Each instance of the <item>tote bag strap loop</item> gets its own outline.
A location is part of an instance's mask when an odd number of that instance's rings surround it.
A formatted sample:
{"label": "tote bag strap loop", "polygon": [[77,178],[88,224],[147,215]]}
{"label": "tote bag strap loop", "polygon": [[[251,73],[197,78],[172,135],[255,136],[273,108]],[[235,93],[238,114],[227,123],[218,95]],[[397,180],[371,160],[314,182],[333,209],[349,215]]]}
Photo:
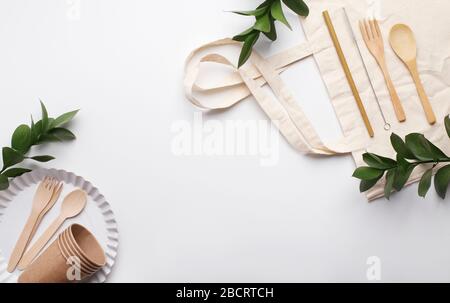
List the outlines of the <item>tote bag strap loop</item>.
{"label": "tote bag strap loop", "polygon": [[[235,66],[227,64],[223,61],[224,56],[216,53],[224,47],[239,49],[243,44],[229,39],[222,39],[202,46],[193,51],[186,60],[185,69],[184,87],[185,93],[190,102],[199,107],[205,109],[225,109],[233,106],[251,95],[249,90],[243,80]],[[318,46],[318,43],[305,42],[297,46],[282,52],[267,59],[275,66],[277,73],[281,73],[287,69],[290,65],[312,55],[315,52],[326,46]],[[227,73],[215,82],[209,79],[208,83],[200,83],[199,79],[203,64],[211,65],[220,72]],[[260,87],[267,83],[259,71],[252,65],[250,65],[248,71],[249,76],[257,82]]]}
{"label": "tote bag strap loop", "polygon": [[[237,69],[225,56],[215,53],[209,53],[199,58],[194,59],[198,53],[213,47],[228,45],[237,45],[233,40],[226,39],[214,42],[198,49],[189,56],[186,66],[186,75],[184,83],[187,97],[195,105],[204,109],[222,109],[231,107],[245,98],[252,95],[264,111],[277,127],[289,143],[298,151],[306,154],[327,155],[345,154],[362,149],[365,144],[355,144],[351,142],[361,142],[361,134],[354,134],[352,138],[348,137],[342,139],[333,144],[325,145],[320,139],[314,128],[302,110],[296,103],[292,95],[280,77],[280,73],[293,63],[312,55],[314,51],[310,47],[311,43],[306,43],[265,60],[258,53],[253,52],[249,61],[243,68]],[[216,83],[208,86],[198,85],[197,80],[200,70],[200,65],[206,62],[217,64],[232,70],[232,74]],[[271,97],[262,87],[267,83],[276,98]],[[194,92],[199,93],[207,98],[201,100],[193,96]],[[218,101],[211,98],[216,94],[221,95]]]}

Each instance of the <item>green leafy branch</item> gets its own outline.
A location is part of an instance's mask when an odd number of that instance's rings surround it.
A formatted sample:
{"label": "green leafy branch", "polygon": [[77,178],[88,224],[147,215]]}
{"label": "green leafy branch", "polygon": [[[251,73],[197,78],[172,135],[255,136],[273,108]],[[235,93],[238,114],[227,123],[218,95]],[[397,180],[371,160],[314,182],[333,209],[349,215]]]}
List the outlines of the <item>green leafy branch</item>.
{"label": "green leafy branch", "polygon": [[3,167],[0,171],[0,190],[6,190],[9,186],[10,179],[14,178],[31,171],[30,169],[15,166],[26,160],[31,160],[44,163],[52,160],[55,158],[49,155],[29,156],[27,155],[32,147],[51,142],[59,142],[70,141],[76,139],[75,135],[69,130],[63,127],[73,119],[79,110],[66,113],[55,119],[49,117],[47,110],[44,104],[41,101],[42,119],[36,122],[31,116],[31,126],[24,124],[17,127],[12,136],[11,143],[11,147],[5,147],[2,149],[3,163]]}
{"label": "green leafy branch", "polygon": [[[420,180],[418,192],[419,196],[425,197],[431,187],[433,179],[433,171],[439,163],[450,163],[450,159],[444,152],[428,140],[427,140],[423,134],[414,133],[406,136],[405,141],[396,134],[392,134],[391,139],[391,143],[397,154],[396,160],[369,153],[363,155],[364,162],[369,166],[357,168],[354,173],[354,177],[361,180],[360,188],[361,192],[365,192],[373,187],[385,176],[385,196],[388,200],[393,191],[399,191],[403,189],[415,168],[419,166],[426,166],[427,169]],[[436,191],[441,198],[445,199],[450,181],[450,164],[448,164],[437,171],[434,178],[434,186]],[[450,117],[445,117],[445,125],[447,133],[450,139]]]}
{"label": "green leafy branch", "polygon": [[277,33],[275,23],[275,21],[279,21],[291,29],[291,27],[285,16],[282,5],[282,2],[289,8],[297,14],[305,17],[309,15],[309,9],[303,0],[266,0],[254,10],[250,11],[234,11],[233,13],[246,16],[251,16],[256,19],[255,24],[251,27],[237,36],[233,37],[233,40],[243,42],[243,46],[239,60],[238,67],[241,67],[248,60],[251,55],[253,47],[256,43],[262,33],[269,39],[274,42],[277,38]]}

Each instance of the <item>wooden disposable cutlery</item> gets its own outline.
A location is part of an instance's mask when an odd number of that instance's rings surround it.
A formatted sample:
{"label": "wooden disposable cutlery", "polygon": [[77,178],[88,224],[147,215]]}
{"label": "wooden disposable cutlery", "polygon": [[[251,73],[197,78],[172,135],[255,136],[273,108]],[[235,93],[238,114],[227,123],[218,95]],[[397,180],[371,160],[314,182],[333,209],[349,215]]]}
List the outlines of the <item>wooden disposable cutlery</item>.
{"label": "wooden disposable cutlery", "polygon": [[392,125],[388,122],[382,106],[371,77],[369,70],[365,61],[357,38],[353,29],[349,15],[346,8],[344,7],[343,9],[350,32],[355,44],[356,48],[357,48],[359,57],[362,63],[371,88],[373,94],[374,94],[379,111],[384,123],[384,128],[386,131],[390,131]]}
{"label": "wooden disposable cutlery", "polygon": [[33,238],[40,224],[47,213],[52,209],[55,204],[59,199],[60,196],[63,189],[63,183],[59,183],[53,194],[51,199],[44,210],[41,212],[30,236],[29,241],[30,242]]}
{"label": "wooden disposable cutlery", "polygon": [[75,190],[66,197],[63,202],[60,215],[55,220],[48,228],[44,233],[30,249],[25,255],[22,259],[19,264],[19,269],[23,270],[34,260],[39,253],[51,239],[55,235],[58,230],[67,219],[75,217],[81,213],[86,206],[87,196],[85,192],[81,190]]}
{"label": "wooden disposable cutlery", "polygon": [[367,21],[361,21],[359,23],[363,38],[370,52],[376,60],[381,69],[384,76],[391,99],[394,109],[397,118],[399,122],[404,122],[406,119],[405,113],[390,75],[385,58],[384,43],[382,34],[377,20],[371,20]]}
{"label": "wooden disposable cutlery", "polygon": [[7,269],[11,274],[15,270],[19,262],[31,239],[31,235],[35,229],[40,216],[46,208],[53,196],[55,191],[60,185],[56,180],[52,178],[46,177],[40,184],[35,194],[32,205],[32,210],[30,215],[20,236],[10,257]]}
{"label": "wooden disposable cutlery", "polygon": [[417,48],[414,35],[411,29],[406,25],[402,24],[398,24],[391,29],[390,36],[390,44],[397,55],[405,64],[409,70],[415,83],[423,107],[428,121],[432,125],[436,123],[436,117],[420,78],[417,66]]}

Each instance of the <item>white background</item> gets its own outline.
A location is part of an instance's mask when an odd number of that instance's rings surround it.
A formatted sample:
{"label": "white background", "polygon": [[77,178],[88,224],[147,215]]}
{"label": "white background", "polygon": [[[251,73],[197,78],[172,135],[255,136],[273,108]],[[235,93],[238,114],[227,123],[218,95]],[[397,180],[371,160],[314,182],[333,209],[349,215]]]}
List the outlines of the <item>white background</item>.
{"label": "white background", "polygon": [[[439,201],[433,191],[426,200],[417,198],[416,185],[394,196],[390,202],[382,200],[369,204],[358,191],[358,182],[350,177],[355,167],[350,157],[312,158],[298,154],[283,139],[279,141],[280,162],[274,167],[262,167],[257,157],[176,157],[170,149],[174,136],[170,127],[179,120],[192,121],[195,110],[183,95],[182,82],[184,61],[190,51],[204,43],[238,33],[250,25],[251,20],[224,12],[225,10],[253,8],[259,1],[211,1],[81,0],[79,20],[74,20],[69,2],[62,0],[5,0],[0,2],[0,55],[1,145],[8,145],[15,126],[28,122],[29,113],[39,116],[39,97],[54,115],[77,108],[83,109],[71,127],[79,138],[75,143],[50,146],[34,153],[50,153],[58,158],[47,167],[61,168],[81,175],[99,187],[113,206],[118,220],[121,237],[120,253],[110,282],[366,282],[367,259],[375,255],[381,260],[382,282],[424,281],[429,282],[450,281],[450,209],[448,201]],[[282,75],[324,138],[335,138],[339,135],[336,119],[313,61],[309,59]],[[267,118],[250,98],[231,110],[203,117],[220,120],[259,120]],[[257,45],[264,55],[272,54],[300,42],[305,38],[295,16],[288,14],[296,31],[280,30],[280,40],[272,45],[264,42]]]}

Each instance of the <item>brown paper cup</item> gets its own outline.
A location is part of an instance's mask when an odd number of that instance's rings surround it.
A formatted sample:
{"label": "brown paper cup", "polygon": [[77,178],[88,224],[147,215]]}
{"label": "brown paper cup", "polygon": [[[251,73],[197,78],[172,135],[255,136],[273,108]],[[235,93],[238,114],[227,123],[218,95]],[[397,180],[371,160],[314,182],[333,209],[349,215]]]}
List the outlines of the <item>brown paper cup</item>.
{"label": "brown paper cup", "polygon": [[59,245],[58,238],[21,274],[18,280],[19,283],[76,283],[81,281],[87,277],[87,275],[81,271],[79,275],[71,275],[74,269],[72,264],[68,264],[68,259],[63,255]]}
{"label": "brown paper cup", "polygon": [[80,255],[80,257],[88,269],[97,271],[99,268],[98,266],[89,261],[78,246],[71,232],[71,228],[70,228],[65,231],[64,235],[63,235],[66,241],[66,242],[74,252],[76,252],[79,257]]}
{"label": "brown paper cup", "polygon": [[65,242],[64,237],[65,232],[61,234],[60,234],[59,238],[58,238],[61,251],[63,255],[67,260],[71,257],[75,257],[79,258],[80,263],[80,267],[81,271],[87,275],[91,275],[97,271],[99,269],[94,269],[88,268],[81,258],[80,259],[77,253],[75,252],[70,248],[68,246]]}
{"label": "brown paper cup", "polygon": [[80,252],[80,256],[83,256],[87,261],[87,263],[91,265],[95,268],[101,268],[106,265],[106,256],[101,246],[96,239],[87,229],[82,226],[78,224],[73,224],[75,225],[70,226],[68,232],[70,243]]}
{"label": "brown paper cup", "polygon": [[63,232],[60,236],[60,244],[67,254],[66,256],[75,256],[79,258],[81,263],[81,269],[87,273],[92,274],[99,270],[99,268],[91,265],[88,262],[85,257],[80,254],[80,252],[76,251],[73,247],[69,242],[67,234],[69,230],[68,228],[67,230]]}
{"label": "brown paper cup", "polygon": [[18,281],[20,283],[77,283],[91,276],[106,264],[106,257],[103,250],[98,242],[95,238],[87,229],[80,225],[75,224],[58,236],[58,238],[23,272]]}

